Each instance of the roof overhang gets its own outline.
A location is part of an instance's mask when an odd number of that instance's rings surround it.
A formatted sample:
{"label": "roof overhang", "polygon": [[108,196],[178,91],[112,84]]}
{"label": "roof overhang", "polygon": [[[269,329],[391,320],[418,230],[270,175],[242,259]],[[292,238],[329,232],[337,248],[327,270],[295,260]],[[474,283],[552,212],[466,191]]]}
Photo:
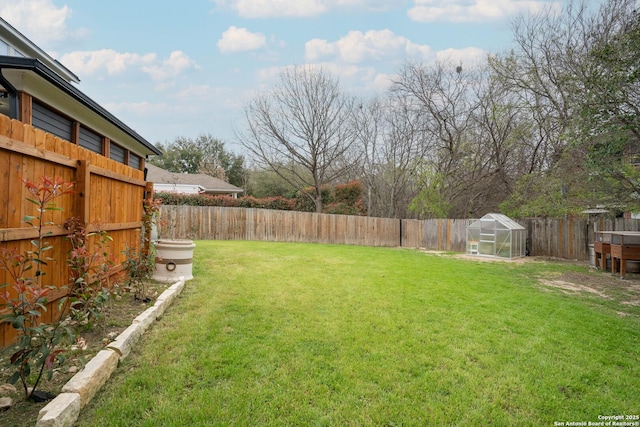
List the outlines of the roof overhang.
{"label": "roof overhang", "polygon": [[161,154],[160,150],[97,103],[83,93],[70,83],[58,75],[38,59],[7,56],[0,56],[0,73],[16,90],[25,92],[83,124],[111,139],[116,143],[141,156]]}
{"label": "roof overhang", "polygon": [[204,192],[208,194],[238,194],[244,192],[244,190],[243,189],[239,189],[235,190],[236,189],[231,189],[225,188],[227,189],[217,188],[207,188],[203,190],[205,191]]}
{"label": "roof overhang", "polygon": [[178,184],[160,183],[154,182],[153,184],[155,192],[167,192],[189,194],[200,194],[205,191],[204,187],[194,184]]}
{"label": "roof overhang", "polygon": [[589,209],[582,210],[581,213],[586,214],[605,214],[610,213],[610,210],[601,208],[593,208]]}
{"label": "roof overhang", "polygon": [[27,57],[35,58],[39,58],[44,64],[63,78],[70,82],[74,82],[79,83],[79,78],[71,71],[58,61],[53,58],[22,34],[4,19],[0,18],[0,27],[2,30],[2,35],[8,44],[12,46],[19,51],[19,53]]}

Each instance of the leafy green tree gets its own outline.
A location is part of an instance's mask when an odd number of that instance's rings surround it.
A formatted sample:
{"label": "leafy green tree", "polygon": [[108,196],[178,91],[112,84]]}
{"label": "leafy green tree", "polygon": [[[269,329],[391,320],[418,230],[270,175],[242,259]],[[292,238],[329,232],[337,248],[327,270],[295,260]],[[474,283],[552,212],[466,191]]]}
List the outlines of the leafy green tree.
{"label": "leafy green tree", "polygon": [[448,217],[451,210],[451,204],[446,195],[446,177],[441,173],[427,166],[422,169],[419,174],[419,185],[421,189],[420,193],[411,201],[410,209],[421,217],[432,218],[444,218]]}
{"label": "leafy green tree", "polygon": [[610,200],[604,200],[610,205],[625,205],[632,209],[640,208],[640,170],[637,166],[640,162],[640,16],[633,1],[620,1],[614,3],[620,8],[612,10],[619,15],[619,21],[607,37],[601,37],[601,42],[589,53],[588,57],[592,64],[591,71],[585,80],[585,97],[586,102],[582,103],[582,120],[578,129],[577,143],[587,150],[587,164],[593,180],[597,180],[606,186]]}
{"label": "leafy green tree", "polygon": [[165,145],[161,144],[157,145],[162,154],[150,159],[150,163],[169,171],[179,173],[203,173],[221,179],[239,187],[244,187],[245,181],[244,156],[233,153],[227,150],[223,141],[208,134],[203,134],[194,139],[183,137],[177,137],[172,143]]}
{"label": "leafy green tree", "polygon": [[[281,197],[291,197],[296,191],[296,187],[290,184],[290,180],[286,180],[279,174],[273,170],[269,169],[251,169],[248,174],[247,186],[245,188],[245,194],[259,198],[280,196]],[[281,171],[281,174],[286,174],[286,171]]]}
{"label": "leafy green tree", "polygon": [[633,203],[639,193],[637,168],[630,166],[630,161],[638,152],[638,108],[640,97],[638,82],[638,19],[635,0],[606,1],[597,9],[584,1],[571,0],[560,14],[550,11],[519,18],[513,24],[515,47],[507,56],[492,57],[489,62],[493,77],[512,93],[524,117],[532,125],[526,135],[531,147],[530,168],[519,177],[510,196],[501,207],[516,216],[554,216],[579,212],[587,208],[599,206],[621,209],[623,204]]}
{"label": "leafy green tree", "polygon": [[244,156],[240,155],[230,154],[229,161],[225,167],[225,173],[227,182],[238,187],[243,188],[246,186],[247,176],[247,172],[244,165]]}
{"label": "leafy green tree", "polygon": [[201,151],[196,145],[194,141],[185,137],[178,137],[172,143],[165,145],[161,144],[157,144],[157,148],[161,151],[161,155],[153,157],[148,161],[154,165],[171,172],[182,173],[199,173],[199,168],[202,161],[203,155]]}

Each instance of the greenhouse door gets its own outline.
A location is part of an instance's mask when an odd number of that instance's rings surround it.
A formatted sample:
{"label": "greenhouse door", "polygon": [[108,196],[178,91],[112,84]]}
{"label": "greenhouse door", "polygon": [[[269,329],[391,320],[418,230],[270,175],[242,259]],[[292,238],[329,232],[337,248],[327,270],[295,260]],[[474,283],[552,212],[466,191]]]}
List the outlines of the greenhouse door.
{"label": "greenhouse door", "polygon": [[481,255],[495,256],[496,252],[495,250],[496,246],[496,221],[493,219],[480,219],[480,237],[478,254]]}

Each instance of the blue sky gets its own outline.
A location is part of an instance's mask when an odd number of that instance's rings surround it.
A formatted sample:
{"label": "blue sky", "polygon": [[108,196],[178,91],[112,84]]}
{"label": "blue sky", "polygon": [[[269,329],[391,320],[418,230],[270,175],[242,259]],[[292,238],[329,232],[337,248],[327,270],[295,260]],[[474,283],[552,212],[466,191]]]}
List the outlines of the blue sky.
{"label": "blue sky", "polygon": [[313,64],[321,66],[339,78],[343,90],[365,97],[384,92],[393,74],[408,59],[428,63],[441,56],[465,63],[491,52],[503,52],[511,46],[510,21],[518,14],[536,12],[548,7],[560,9],[568,0],[193,0],[181,1],[119,0],[99,1],[77,0],[0,0],[0,16],[80,77],[79,89],[109,110],[152,143],[168,143],[179,137],[194,137],[205,132],[225,141],[229,149],[241,151],[234,143],[234,131],[243,127],[243,105],[257,93],[273,87],[282,68],[292,65]]}

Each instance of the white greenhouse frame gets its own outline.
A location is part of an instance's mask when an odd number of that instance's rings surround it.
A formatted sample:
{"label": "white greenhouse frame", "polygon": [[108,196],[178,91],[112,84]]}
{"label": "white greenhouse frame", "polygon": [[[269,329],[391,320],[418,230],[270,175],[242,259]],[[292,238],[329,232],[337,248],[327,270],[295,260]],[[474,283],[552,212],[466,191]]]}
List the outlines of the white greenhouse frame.
{"label": "white greenhouse frame", "polygon": [[503,214],[490,213],[479,219],[470,220],[467,227],[467,254],[510,259],[522,257],[526,256],[526,229],[515,221]]}

